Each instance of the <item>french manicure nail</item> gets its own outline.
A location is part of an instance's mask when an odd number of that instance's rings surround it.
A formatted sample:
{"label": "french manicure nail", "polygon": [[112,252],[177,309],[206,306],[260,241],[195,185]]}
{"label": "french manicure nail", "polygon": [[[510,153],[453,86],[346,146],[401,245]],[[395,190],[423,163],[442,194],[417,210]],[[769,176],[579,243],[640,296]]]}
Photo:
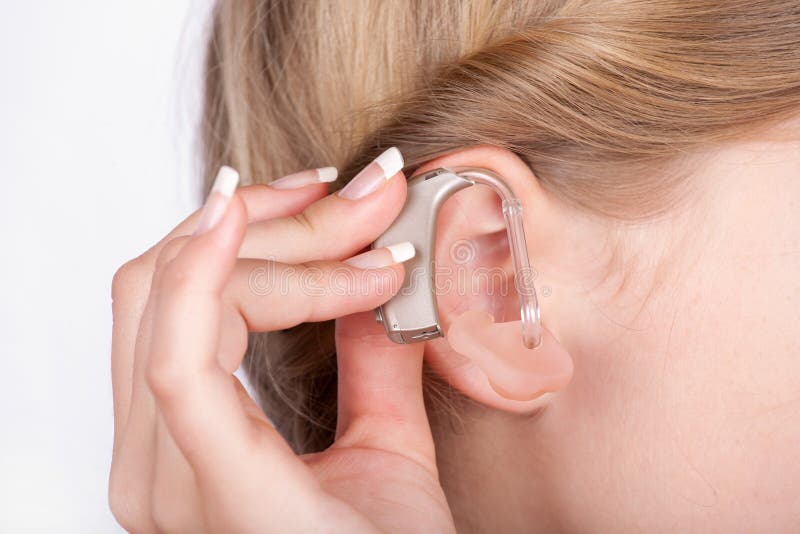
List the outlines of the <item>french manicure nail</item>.
{"label": "french manicure nail", "polygon": [[402,155],[397,147],[391,147],[385,151],[363,169],[342,189],[337,194],[344,198],[353,200],[361,198],[373,192],[403,168],[404,164]]}
{"label": "french manicure nail", "polygon": [[294,189],[318,183],[326,183],[333,182],[338,177],[338,170],[334,167],[322,167],[324,168],[311,169],[302,171],[288,175],[273,181],[269,185],[276,189]]}
{"label": "french manicure nail", "polygon": [[240,178],[238,172],[232,168],[227,166],[222,166],[219,170],[209,195],[204,205],[196,228],[194,234],[201,234],[212,229],[223,216],[238,184]]}
{"label": "french manicure nail", "polygon": [[415,249],[412,243],[408,242],[403,242],[381,248],[368,251],[348,259],[344,262],[356,268],[368,269],[373,268],[381,268],[407,261],[415,256]]}

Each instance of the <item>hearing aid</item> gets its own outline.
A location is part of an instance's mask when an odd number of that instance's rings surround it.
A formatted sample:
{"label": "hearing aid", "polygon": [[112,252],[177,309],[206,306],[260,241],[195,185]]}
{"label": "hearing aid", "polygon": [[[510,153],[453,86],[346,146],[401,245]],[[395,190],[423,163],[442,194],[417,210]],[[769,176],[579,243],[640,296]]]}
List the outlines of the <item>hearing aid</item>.
{"label": "hearing aid", "polygon": [[535,274],[530,265],[522,219],[522,206],[510,187],[496,174],[486,169],[474,168],[439,168],[414,177],[408,181],[407,200],[401,212],[390,227],[371,245],[374,249],[405,241],[412,243],[416,251],[415,257],[405,263],[407,277],[394,297],[375,310],[376,320],[383,325],[390,340],[400,344],[421,342],[444,336],[437,308],[434,253],[438,213],[443,203],[456,192],[475,185],[487,185],[500,197],[515,274],[514,280],[519,299],[522,343],[528,350],[540,346],[542,335],[539,306],[533,282]]}

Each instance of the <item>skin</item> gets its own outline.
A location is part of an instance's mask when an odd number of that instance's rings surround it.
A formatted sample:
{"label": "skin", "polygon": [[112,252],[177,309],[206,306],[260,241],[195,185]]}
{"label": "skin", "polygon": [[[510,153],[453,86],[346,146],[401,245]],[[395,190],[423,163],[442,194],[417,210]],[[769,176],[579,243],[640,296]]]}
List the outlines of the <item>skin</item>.
{"label": "skin", "polygon": [[[326,196],[324,184],[285,191],[262,186],[243,187],[233,196],[221,220],[208,232],[192,235],[200,214],[193,214],[157,245],[119,270],[113,282],[112,372],[115,407],[115,441],[110,481],[110,508],[121,525],[132,532],[366,532],[423,530],[453,532],[452,518],[439,483],[433,444],[421,392],[422,346],[405,347],[392,344],[375,323],[370,310],[389,298],[403,272],[401,265],[372,269],[369,276],[338,261],[357,253],[391,223],[405,200],[405,178],[400,172],[373,193],[358,201]],[[337,328],[338,360],[342,375],[336,444],[324,453],[296,457],[232,374],[242,360],[249,330],[270,330],[346,315]],[[288,291],[254,292],[249,284],[250,273],[270,262],[273,268],[318,269],[322,274],[312,292],[295,283]],[[323,290],[333,268],[363,282],[346,293]]]}
{"label": "skin", "polygon": [[[198,214],[191,216],[151,250],[121,268],[114,280],[113,368],[116,432],[110,487],[111,510],[123,526],[135,532],[271,531],[558,532],[792,532],[800,529],[800,347],[797,340],[800,321],[800,143],[763,137],[708,149],[694,158],[688,193],[663,216],[634,224],[614,222],[579,212],[539,186],[535,175],[514,155],[496,147],[470,147],[433,161],[420,170],[450,165],[487,167],[502,175],[524,201],[529,250],[537,272],[544,325],[575,365],[570,384],[526,402],[506,399],[488,384],[492,360],[479,365],[451,349],[445,339],[405,346],[391,344],[367,311],[390,297],[369,286],[358,299],[298,294],[255,298],[247,286],[250,257],[333,268],[362,249],[391,223],[405,199],[405,181],[400,173],[378,191],[357,202],[324,196],[324,185],[277,192],[265,186],[240,187],[220,223],[206,233],[191,236]],[[269,330],[338,316],[339,414],[336,444],[322,453],[296,458],[231,376],[243,356],[247,329]],[[501,265],[510,277],[497,200],[475,187],[459,193],[441,210],[436,261],[446,266],[448,248],[457,240],[476,242],[477,264]],[[459,414],[437,413],[431,430],[421,397],[422,359],[471,401]],[[466,309],[490,309],[503,318],[513,309],[514,296],[446,294],[438,296],[444,326]],[[379,269],[386,277],[402,275],[402,266]]]}
{"label": "skin", "polygon": [[[476,367],[453,353],[444,341],[428,349],[427,359],[466,395],[481,402],[464,407],[458,433],[447,430],[451,425],[434,425],[441,475],[460,532],[795,532],[800,530],[800,209],[800,138],[796,120],[758,138],[708,149],[696,157],[687,195],[661,218],[635,224],[616,224],[576,212],[539,189],[528,190],[530,254],[539,273],[537,287],[549,286],[551,296],[541,297],[543,321],[574,359],[574,375],[570,386],[531,403],[509,403],[467,377]],[[438,160],[434,165],[471,165],[480,160],[506,176],[528,179],[501,150],[484,148]],[[453,222],[440,233],[465,237],[469,230]],[[467,213],[475,213],[481,199],[463,199]],[[794,135],[794,141],[769,141],[779,133]]]}

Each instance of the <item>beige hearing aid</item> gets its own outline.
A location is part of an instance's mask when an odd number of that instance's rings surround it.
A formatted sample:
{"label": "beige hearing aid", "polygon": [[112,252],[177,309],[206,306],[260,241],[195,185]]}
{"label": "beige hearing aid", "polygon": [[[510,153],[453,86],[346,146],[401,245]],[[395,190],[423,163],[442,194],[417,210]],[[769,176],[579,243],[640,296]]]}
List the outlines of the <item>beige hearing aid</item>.
{"label": "beige hearing aid", "polygon": [[440,168],[415,177],[409,181],[406,204],[394,223],[372,245],[373,249],[408,240],[415,246],[416,256],[406,263],[406,277],[403,285],[395,296],[376,310],[376,319],[383,324],[390,339],[398,343],[413,343],[444,336],[437,311],[434,256],[437,216],[443,202],[456,192],[477,184],[489,186],[500,196],[515,272],[515,286],[519,296],[522,340],[525,347],[534,349],[540,344],[542,335],[538,302],[533,282],[535,273],[530,266],[522,220],[522,206],[507,184],[498,176],[489,170],[476,168]]}

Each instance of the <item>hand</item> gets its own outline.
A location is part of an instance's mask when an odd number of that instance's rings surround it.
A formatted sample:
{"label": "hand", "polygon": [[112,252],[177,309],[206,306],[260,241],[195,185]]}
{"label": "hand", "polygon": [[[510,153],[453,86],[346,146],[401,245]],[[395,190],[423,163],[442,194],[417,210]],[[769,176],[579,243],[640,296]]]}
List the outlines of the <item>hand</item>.
{"label": "hand", "polygon": [[[399,172],[376,191],[358,200],[325,195],[324,184],[279,191],[267,186],[242,187],[228,200],[213,192],[204,211],[215,205],[219,216],[210,229],[206,212],[200,233],[188,235],[198,224],[199,212],[191,216],[154,247],[119,270],[113,284],[112,368],[115,406],[115,436],[109,501],[114,515],[125,528],[134,532],[371,532],[379,531],[454,532],[452,518],[438,480],[433,444],[421,394],[422,346],[392,344],[368,311],[387,300],[402,280],[403,270],[385,250],[351,263],[358,265],[387,263],[364,276],[364,270],[338,260],[351,256],[377,237],[397,215],[405,199],[405,181]],[[335,443],[324,452],[297,457],[231,373],[239,366],[246,348],[248,331],[267,331],[344,316],[337,322],[336,335],[339,372],[339,413]],[[267,266],[279,275],[294,272],[285,294],[252,292],[249,282],[253,270]],[[345,273],[354,286],[346,295],[325,286],[334,273]],[[298,280],[314,269],[315,291],[307,291]]]}

